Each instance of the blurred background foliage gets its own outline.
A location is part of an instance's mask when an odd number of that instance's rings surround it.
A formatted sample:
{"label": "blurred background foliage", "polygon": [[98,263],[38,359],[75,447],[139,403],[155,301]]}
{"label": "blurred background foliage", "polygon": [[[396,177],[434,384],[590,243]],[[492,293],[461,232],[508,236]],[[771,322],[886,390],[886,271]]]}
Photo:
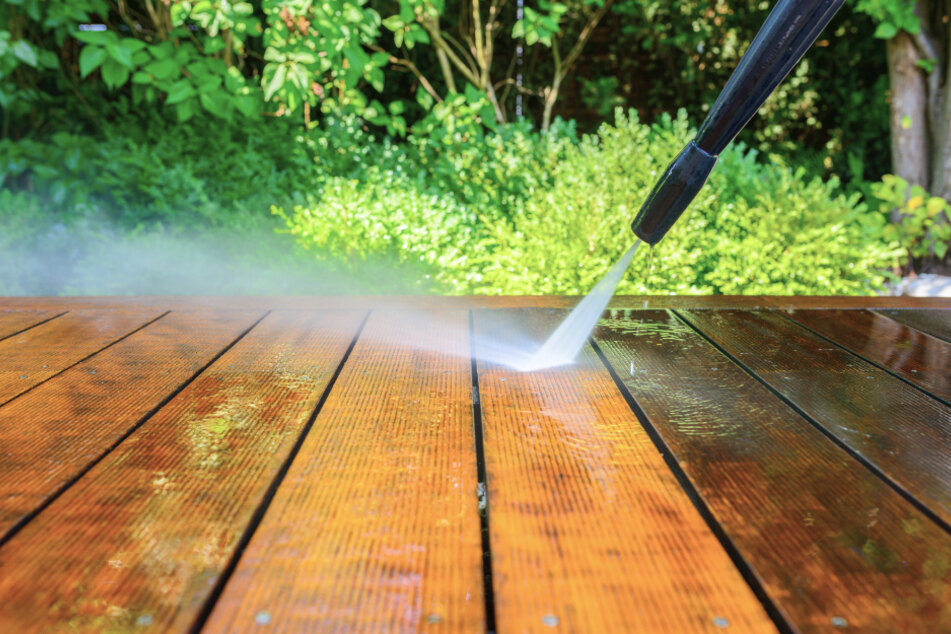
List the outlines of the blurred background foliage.
{"label": "blurred background foliage", "polygon": [[[763,21],[772,3],[747,0],[479,0],[453,3],[440,0],[269,0],[8,0],[0,5],[0,180],[0,293],[175,292],[176,267],[231,263],[222,272],[188,288],[200,292],[316,292],[585,293],[628,245],[627,225],[661,169],[689,139]],[[924,87],[945,85],[947,17],[934,6],[907,0],[853,0],[838,16],[727,154],[688,215],[655,250],[653,270],[640,255],[620,292],[741,293],[875,293],[895,274],[947,268],[948,208],[941,169],[951,156],[929,148],[928,180],[894,164],[894,143],[909,131],[938,129],[927,113],[896,114],[896,43],[906,36],[923,42],[910,70]],[[206,264],[181,255],[217,244]],[[122,260],[155,253],[150,265],[122,266]],[[349,281],[332,287],[315,286],[314,277]],[[276,270],[256,283],[254,270]]]}

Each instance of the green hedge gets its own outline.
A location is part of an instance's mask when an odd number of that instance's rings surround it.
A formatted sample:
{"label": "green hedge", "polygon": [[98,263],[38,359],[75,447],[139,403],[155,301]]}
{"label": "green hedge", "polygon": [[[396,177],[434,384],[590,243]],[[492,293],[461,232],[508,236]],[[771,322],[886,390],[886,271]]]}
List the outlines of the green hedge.
{"label": "green hedge", "polygon": [[[432,149],[425,143],[378,158],[380,162],[352,176],[329,178],[317,203],[276,210],[301,246],[318,259],[349,259],[357,269],[362,259],[387,257],[419,268],[415,282],[423,287],[434,281],[440,290],[451,293],[586,293],[632,242],[628,224],[666,164],[693,135],[683,114],[649,127],[619,112],[615,126],[603,125],[597,134],[576,141],[570,128],[539,136],[516,128],[480,142]],[[621,293],[768,293],[797,294],[870,293],[881,290],[899,253],[883,239],[884,216],[841,190],[836,180],[824,181],[783,165],[757,163],[755,153],[737,145],[724,153],[708,184],[680,222],[654,250],[652,259],[643,249],[617,291]],[[419,171],[434,155],[437,168]]]}

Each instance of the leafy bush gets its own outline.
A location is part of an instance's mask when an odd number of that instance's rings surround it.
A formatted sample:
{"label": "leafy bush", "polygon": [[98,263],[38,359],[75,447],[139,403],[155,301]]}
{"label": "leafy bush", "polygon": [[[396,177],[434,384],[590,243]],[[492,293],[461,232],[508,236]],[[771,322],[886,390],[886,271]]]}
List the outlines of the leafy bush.
{"label": "leafy bush", "polygon": [[[496,133],[513,135],[505,142],[490,134],[482,152],[509,151],[512,168],[494,175],[498,161],[467,147],[451,149],[439,159],[464,170],[456,176],[461,182],[496,182],[501,176],[525,185],[511,193],[487,198],[425,183],[408,170],[369,171],[325,189],[316,205],[294,207],[289,213],[277,210],[301,245],[321,257],[337,255],[361,258],[385,253],[405,263],[420,264],[446,291],[458,293],[549,293],[582,294],[588,291],[632,242],[628,224],[666,164],[692,135],[684,114],[647,126],[619,112],[616,124],[574,143],[570,135],[549,137],[518,130]],[[839,192],[837,180],[804,179],[804,173],[781,165],[757,163],[755,153],[738,145],[724,153],[709,182],[692,207],[654,251],[652,271],[645,256],[638,257],[618,292],[739,293],[868,293],[881,289],[898,252],[883,239],[884,215]],[[406,157],[404,166],[417,166],[426,153],[418,152]]]}
{"label": "leafy bush", "polygon": [[945,199],[931,195],[921,187],[916,185],[909,188],[908,182],[896,175],[885,175],[880,183],[872,184],[871,189],[881,204],[881,209],[885,214],[894,209],[899,221],[885,228],[885,236],[900,243],[908,258],[925,258],[933,254],[940,260],[948,254],[948,244],[951,239],[951,207]]}

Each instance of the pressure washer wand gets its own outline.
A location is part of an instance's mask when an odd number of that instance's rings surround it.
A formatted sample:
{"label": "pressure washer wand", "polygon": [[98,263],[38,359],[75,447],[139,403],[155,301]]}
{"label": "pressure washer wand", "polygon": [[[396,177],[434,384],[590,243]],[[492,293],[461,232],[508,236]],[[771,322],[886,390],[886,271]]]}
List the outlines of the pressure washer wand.
{"label": "pressure washer wand", "polygon": [[719,96],[696,136],[670,164],[658,181],[632,223],[632,229],[639,238],[653,246],[662,238],[681,215],[705,183],[720,154],[745,126],[772,92],[790,72],[843,4],[845,0],[778,0]]}

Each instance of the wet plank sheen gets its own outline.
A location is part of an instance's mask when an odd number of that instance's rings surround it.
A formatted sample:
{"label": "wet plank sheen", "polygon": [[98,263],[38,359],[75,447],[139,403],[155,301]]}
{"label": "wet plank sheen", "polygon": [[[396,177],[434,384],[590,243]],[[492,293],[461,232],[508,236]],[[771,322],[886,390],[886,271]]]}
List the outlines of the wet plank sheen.
{"label": "wet plank sheen", "polygon": [[[758,632],[773,631],[771,621],[673,475],[598,358],[586,346],[577,365],[526,373],[479,361],[479,377],[483,414],[494,593],[499,631],[662,632]],[[479,310],[476,315],[477,340],[503,338],[511,318]],[[530,311],[518,311],[513,321],[530,324],[536,335],[551,331],[557,323]]]}
{"label": "wet plank sheen", "polygon": [[158,309],[131,309],[73,311],[29,330],[0,341],[0,403],[4,403],[66,368],[158,317],[165,311]]}
{"label": "wet plank sheen", "polygon": [[204,632],[260,631],[262,622],[284,632],[321,631],[395,632],[400,631],[479,632],[485,629],[480,533],[472,413],[468,317],[465,311],[417,313],[374,311],[269,509],[225,589]]}
{"label": "wet plank sheen", "polygon": [[881,310],[877,311],[887,316],[931,335],[951,342],[951,309],[915,309]]}
{"label": "wet plank sheen", "polygon": [[635,400],[642,408],[734,544],[795,628],[804,631],[931,632],[951,629],[951,537],[687,326],[666,311],[610,311],[595,332],[595,339]]}
{"label": "wet plank sheen", "polygon": [[947,401],[951,401],[951,343],[937,338],[875,312],[864,310],[797,310],[786,313],[795,321],[825,336],[853,352],[891,371],[932,394]]}
{"label": "wet plank sheen", "polygon": [[951,522],[951,408],[913,388],[894,376],[819,337],[778,314],[766,312],[724,310],[720,311],[680,311],[683,316],[846,445],[863,457],[947,522]]}
{"label": "wet plank sheen", "polygon": [[271,314],[0,549],[0,632],[97,631],[140,631],[184,631],[191,625],[267,489],[311,413],[355,333],[363,314],[348,311],[317,314]]}
{"label": "wet plank sheen", "polygon": [[63,311],[49,310],[2,310],[0,313],[0,340],[4,339],[24,330],[51,319],[63,313]]}
{"label": "wet plank sheen", "polygon": [[172,313],[0,408],[0,471],[5,475],[0,481],[0,537],[25,518],[105,452],[129,430],[261,317],[263,313],[244,311]]}

